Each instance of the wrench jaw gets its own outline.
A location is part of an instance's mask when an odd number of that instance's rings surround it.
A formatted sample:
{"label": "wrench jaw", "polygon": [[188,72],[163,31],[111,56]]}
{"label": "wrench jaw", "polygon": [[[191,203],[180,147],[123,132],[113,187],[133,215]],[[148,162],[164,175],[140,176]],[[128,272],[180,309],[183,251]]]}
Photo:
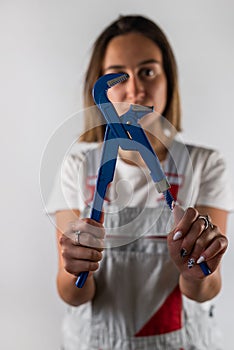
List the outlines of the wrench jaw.
{"label": "wrench jaw", "polygon": [[128,79],[128,74],[122,73],[114,73],[110,74],[107,74],[99,78],[95,84],[93,90],[93,98],[95,103],[99,109],[102,113],[106,120],[107,124],[109,124],[116,138],[128,139],[129,137],[122,123],[118,114],[113,105],[108,98],[107,93],[108,89]]}
{"label": "wrench jaw", "polygon": [[110,103],[110,101],[107,96],[107,91],[112,87],[122,82],[126,81],[129,77],[129,75],[125,73],[110,73],[112,74],[107,74],[99,78],[95,84],[93,90],[93,97],[95,104],[100,106],[101,104]]}

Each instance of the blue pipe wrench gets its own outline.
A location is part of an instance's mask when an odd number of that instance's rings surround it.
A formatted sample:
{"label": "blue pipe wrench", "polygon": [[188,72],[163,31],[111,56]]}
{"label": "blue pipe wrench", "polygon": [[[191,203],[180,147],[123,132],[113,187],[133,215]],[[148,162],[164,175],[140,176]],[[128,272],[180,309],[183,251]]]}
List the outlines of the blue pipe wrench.
{"label": "blue pipe wrench", "polygon": [[[131,105],[128,111],[120,117],[114,107],[107,97],[107,92],[109,88],[128,79],[128,75],[124,73],[114,73],[105,75],[99,78],[95,84],[93,90],[93,95],[94,101],[104,117],[107,123],[105,133],[99,170],[97,178],[96,187],[91,212],[91,218],[98,222],[100,221],[104,199],[108,185],[113,180],[118,152],[119,147],[125,150],[133,150],[139,152],[150,171],[151,176],[159,193],[163,193],[166,201],[172,211],[174,207],[174,200],[169,190],[170,185],[162,169],[160,162],[149,141],[144,131],[138,122],[143,117],[153,111],[153,107],[148,107],[137,105]],[[82,272],[78,277],[76,284],[77,288],[82,288],[88,276],[88,272]],[[211,273],[206,263],[204,262],[200,264],[204,274],[207,275]],[[112,145],[108,148],[108,143]]]}

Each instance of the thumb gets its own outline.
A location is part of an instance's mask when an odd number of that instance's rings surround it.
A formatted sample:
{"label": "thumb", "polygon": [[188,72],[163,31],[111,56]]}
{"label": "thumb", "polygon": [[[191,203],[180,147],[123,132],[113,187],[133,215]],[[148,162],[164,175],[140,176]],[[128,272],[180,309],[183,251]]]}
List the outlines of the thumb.
{"label": "thumb", "polygon": [[181,206],[176,204],[173,209],[173,212],[174,222],[172,230],[170,232],[167,237],[168,237],[168,242],[173,242],[173,237],[175,233],[175,230],[178,224],[184,215],[185,211]]}
{"label": "thumb", "polygon": [[104,211],[102,211],[101,214],[99,222],[102,224],[104,223]]}
{"label": "thumb", "polygon": [[173,238],[174,237],[176,228],[178,224],[181,220],[184,215],[185,211],[181,206],[176,204],[173,209],[174,223],[174,227],[170,233],[168,234],[167,238],[169,250],[175,251],[176,250],[177,252],[181,244],[180,241],[174,241]]}
{"label": "thumb", "polygon": [[174,220],[175,227],[177,225],[182,218],[185,212],[185,211],[181,206],[177,205],[176,204],[173,210]]}

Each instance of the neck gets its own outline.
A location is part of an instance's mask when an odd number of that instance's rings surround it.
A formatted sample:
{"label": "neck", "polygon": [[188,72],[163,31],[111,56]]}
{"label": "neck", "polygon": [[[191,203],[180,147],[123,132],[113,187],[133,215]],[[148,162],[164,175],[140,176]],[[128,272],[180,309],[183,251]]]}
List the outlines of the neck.
{"label": "neck", "polygon": [[[136,151],[126,150],[119,149],[119,155],[123,161],[129,164],[134,166],[145,167],[145,163],[141,156],[139,152]],[[159,147],[153,147],[156,154],[160,162],[162,162],[166,159],[167,153],[168,152],[166,148],[166,147],[161,144],[160,147],[157,145]]]}

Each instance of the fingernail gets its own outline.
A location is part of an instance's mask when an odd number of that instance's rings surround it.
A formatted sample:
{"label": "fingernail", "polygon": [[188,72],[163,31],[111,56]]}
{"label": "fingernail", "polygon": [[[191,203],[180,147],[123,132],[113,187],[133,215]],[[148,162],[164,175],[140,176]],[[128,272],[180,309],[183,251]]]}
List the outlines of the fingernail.
{"label": "fingernail", "polygon": [[177,231],[173,237],[174,242],[175,241],[181,238],[182,236],[182,232],[181,231]]}
{"label": "fingernail", "polygon": [[200,256],[196,262],[198,264],[199,264],[205,261],[205,260],[204,256]]}
{"label": "fingernail", "polygon": [[180,255],[182,258],[186,256],[188,253],[186,249],[182,248],[180,251]]}
{"label": "fingernail", "polygon": [[193,267],[195,263],[195,260],[192,258],[191,257],[188,261],[187,265],[189,269]]}

